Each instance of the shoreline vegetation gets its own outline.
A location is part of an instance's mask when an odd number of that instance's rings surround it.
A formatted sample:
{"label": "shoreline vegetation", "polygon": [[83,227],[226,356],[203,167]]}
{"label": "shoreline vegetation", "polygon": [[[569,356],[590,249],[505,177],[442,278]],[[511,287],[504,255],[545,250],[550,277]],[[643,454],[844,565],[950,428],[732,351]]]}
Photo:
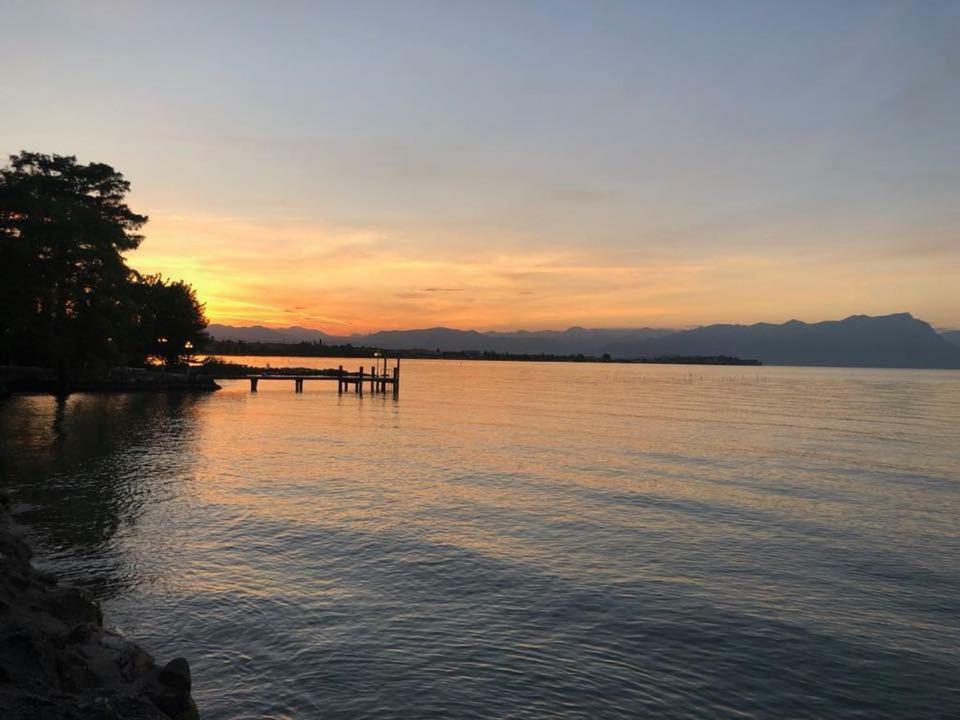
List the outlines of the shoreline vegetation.
{"label": "shoreline vegetation", "polygon": [[[134,372],[160,367],[173,373],[154,382],[165,389],[182,384],[175,371],[208,339],[204,306],[188,283],[140,273],[128,265],[124,254],[140,246],[148,216],[134,212],[125,202],[131,186],[121,173],[102,163],[79,164],[74,156],[49,155],[24,151],[9,158],[9,165],[0,168],[0,240],[5,248],[0,270],[0,383],[48,385],[52,373],[55,391],[62,395],[78,389],[142,389]],[[10,368],[39,368],[32,375]]]}
{"label": "shoreline vegetation", "polygon": [[[490,351],[390,350],[366,346],[333,346],[304,343],[297,344],[249,343],[228,341],[227,343],[213,343],[209,346],[209,354],[199,367],[218,370],[235,364],[219,359],[234,356],[263,357],[328,357],[371,358],[384,357],[406,359],[428,359],[531,362],[611,363],[620,364],[679,364],[759,366],[764,364],[758,360],[724,355],[673,355],[645,358],[613,358],[608,355],[596,356],[582,354],[562,355],[542,353],[507,353]],[[252,366],[241,366],[250,368],[250,372],[259,372],[266,369]],[[283,368],[284,372],[293,372],[293,368]],[[212,377],[227,377],[214,373]]]}
{"label": "shoreline vegetation", "polygon": [[31,563],[32,552],[11,516],[10,499],[0,490],[0,672],[0,717],[11,720],[80,720],[86,718],[156,720],[198,720],[199,714],[191,693],[192,684],[189,663],[178,657],[161,667],[147,650],[104,626],[101,608],[83,589],[60,586],[55,578],[34,568]]}

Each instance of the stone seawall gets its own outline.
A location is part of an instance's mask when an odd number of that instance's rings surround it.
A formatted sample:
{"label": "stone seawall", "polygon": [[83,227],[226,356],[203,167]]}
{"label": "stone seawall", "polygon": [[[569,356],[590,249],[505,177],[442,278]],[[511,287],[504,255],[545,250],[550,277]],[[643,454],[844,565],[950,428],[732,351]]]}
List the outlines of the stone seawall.
{"label": "stone seawall", "polygon": [[55,578],[34,569],[30,561],[32,554],[10,517],[9,499],[0,493],[0,716],[6,720],[120,720],[197,720],[199,714],[191,695],[191,677],[188,662],[180,657],[161,667],[141,646],[104,627],[100,606],[81,589],[59,586]]}

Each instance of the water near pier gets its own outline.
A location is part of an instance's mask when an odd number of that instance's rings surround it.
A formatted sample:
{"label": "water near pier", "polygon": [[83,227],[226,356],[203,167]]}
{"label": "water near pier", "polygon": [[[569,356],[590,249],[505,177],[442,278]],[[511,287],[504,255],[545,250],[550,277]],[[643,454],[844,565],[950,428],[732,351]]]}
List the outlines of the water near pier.
{"label": "water near pier", "polygon": [[[276,717],[749,718],[951,718],[960,714],[960,372],[498,363],[404,362],[401,397],[337,395],[334,383],[308,383],[301,395],[288,383],[267,383],[253,396],[246,381],[227,381],[223,391],[205,396],[146,395],[18,397],[0,406],[1,470],[32,527],[44,567],[91,588],[103,599],[107,618],[164,657],[185,654],[193,663],[196,699],[207,719]],[[342,360],[260,359],[273,364],[336,366]]]}

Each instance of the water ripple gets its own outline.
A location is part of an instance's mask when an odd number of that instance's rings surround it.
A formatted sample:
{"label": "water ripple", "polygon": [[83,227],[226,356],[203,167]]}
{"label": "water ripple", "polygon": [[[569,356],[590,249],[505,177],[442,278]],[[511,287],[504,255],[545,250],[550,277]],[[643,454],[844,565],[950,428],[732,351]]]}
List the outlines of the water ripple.
{"label": "water ripple", "polygon": [[210,397],[74,396],[64,403],[37,397],[15,399],[0,409],[0,460],[47,567],[101,595],[109,619],[165,657],[186,654],[194,667],[196,696],[207,718],[705,718],[949,718],[960,716],[960,536],[955,532],[960,500],[960,373],[779,368],[737,369],[428,362],[408,363],[402,399],[344,396],[310,385],[301,395],[270,386],[254,396],[239,382]]}

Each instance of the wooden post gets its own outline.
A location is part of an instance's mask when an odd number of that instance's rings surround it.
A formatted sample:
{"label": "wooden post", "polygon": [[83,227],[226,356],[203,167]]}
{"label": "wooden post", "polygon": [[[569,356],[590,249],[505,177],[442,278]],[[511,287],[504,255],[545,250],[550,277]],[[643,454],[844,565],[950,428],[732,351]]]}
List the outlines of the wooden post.
{"label": "wooden post", "polygon": [[259,378],[255,377],[250,377],[250,389],[252,393],[257,393],[257,387]]}
{"label": "wooden post", "polygon": [[376,391],[376,381],[377,371],[376,367],[371,369],[370,384],[370,393],[375,395]]}
{"label": "wooden post", "polygon": [[363,392],[364,366],[360,366],[357,384],[357,392],[362,398]]}
{"label": "wooden post", "polygon": [[399,363],[393,370],[393,395],[394,399],[398,398],[399,392]]}
{"label": "wooden post", "polygon": [[341,363],[338,368],[338,394],[342,394],[344,388],[343,371],[343,367]]}

